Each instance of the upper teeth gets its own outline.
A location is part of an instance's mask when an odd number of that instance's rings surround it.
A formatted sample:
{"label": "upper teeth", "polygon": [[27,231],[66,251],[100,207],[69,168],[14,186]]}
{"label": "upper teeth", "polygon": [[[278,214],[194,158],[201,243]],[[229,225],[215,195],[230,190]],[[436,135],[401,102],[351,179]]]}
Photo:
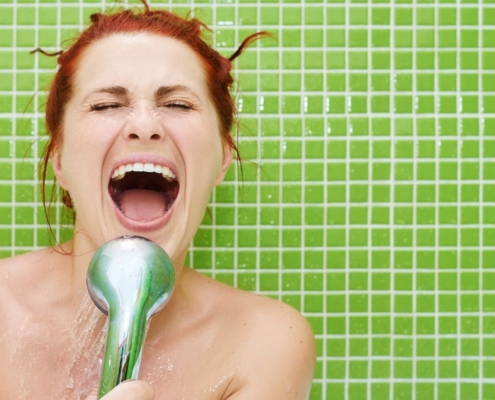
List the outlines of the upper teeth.
{"label": "upper teeth", "polygon": [[175,180],[176,176],[167,166],[156,165],[152,163],[141,163],[137,162],[130,164],[122,165],[115,169],[112,175],[112,180],[117,180],[121,179],[125,176],[126,172],[134,171],[135,172],[140,172],[159,173],[163,175],[163,177],[169,180]]}

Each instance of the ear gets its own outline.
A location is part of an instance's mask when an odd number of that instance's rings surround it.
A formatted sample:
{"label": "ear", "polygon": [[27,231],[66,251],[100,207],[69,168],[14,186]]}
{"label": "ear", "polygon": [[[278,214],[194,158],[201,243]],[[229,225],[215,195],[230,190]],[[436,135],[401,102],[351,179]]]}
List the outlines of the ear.
{"label": "ear", "polygon": [[64,178],[62,168],[61,155],[59,149],[55,149],[52,153],[51,157],[52,165],[53,170],[58,183],[63,189],[68,190],[66,182]]}
{"label": "ear", "polygon": [[231,146],[227,143],[225,143],[223,147],[223,158],[220,171],[219,172],[214,182],[214,186],[216,186],[220,184],[223,180],[232,162],[233,154],[233,150]]}

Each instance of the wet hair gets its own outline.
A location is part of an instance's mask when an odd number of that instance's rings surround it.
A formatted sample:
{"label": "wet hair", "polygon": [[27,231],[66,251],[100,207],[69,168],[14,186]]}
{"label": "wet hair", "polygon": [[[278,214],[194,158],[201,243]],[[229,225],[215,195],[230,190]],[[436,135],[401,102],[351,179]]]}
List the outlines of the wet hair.
{"label": "wet hair", "polygon": [[[223,143],[228,144],[239,158],[237,147],[231,132],[236,119],[236,109],[231,93],[233,81],[231,73],[231,62],[236,58],[253,42],[261,37],[270,36],[268,32],[257,32],[247,37],[230,57],[223,57],[204,39],[205,33],[209,28],[196,18],[183,18],[165,10],[151,10],[145,0],[141,0],[144,6],[142,10],[122,10],[111,13],[96,13],[91,15],[91,25],[81,32],[68,49],[55,53],[49,53],[36,49],[46,55],[57,56],[58,69],[50,87],[46,105],[46,127],[49,138],[44,150],[40,164],[41,190],[45,211],[49,220],[45,197],[46,181],[50,157],[63,140],[63,123],[66,106],[73,94],[74,80],[80,61],[85,51],[92,43],[115,34],[126,33],[132,34],[145,32],[176,39],[190,47],[202,59],[209,93],[217,114],[219,129]],[[63,191],[62,201],[69,208],[73,207],[69,193]]]}

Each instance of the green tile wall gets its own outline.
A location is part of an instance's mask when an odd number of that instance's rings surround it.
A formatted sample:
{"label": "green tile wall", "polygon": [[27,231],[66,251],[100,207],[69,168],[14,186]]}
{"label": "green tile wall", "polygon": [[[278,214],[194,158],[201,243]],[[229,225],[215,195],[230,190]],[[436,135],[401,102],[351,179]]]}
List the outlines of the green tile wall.
{"label": "green tile wall", "polygon": [[[239,92],[237,100],[241,118],[239,142],[243,158],[259,165],[245,162],[243,184],[238,169],[232,168],[224,184],[212,195],[211,214],[206,217],[190,250],[190,265],[227,283],[281,299],[304,312],[314,329],[318,344],[318,361],[311,399],[346,400],[462,400],[495,399],[495,0],[352,0],[242,0],[198,1],[156,1],[152,3],[186,14],[191,9],[212,28],[212,38],[222,52],[229,55],[244,37],[257,30],[269,30],[277,40],[267,39],[251,48],[236,64]],[[55,67],[54,60],[28,52],[38,46],[55,52],[62,41],[73,36],[94,11],[114,1],[0,0],[0,257],[6,257],[48,244],[37,186],[36,161],[42,147],[44,90]],[[70,226],[55,229],[60,238],[70,235]],[[60,208],[53,221],[61,218]]]}

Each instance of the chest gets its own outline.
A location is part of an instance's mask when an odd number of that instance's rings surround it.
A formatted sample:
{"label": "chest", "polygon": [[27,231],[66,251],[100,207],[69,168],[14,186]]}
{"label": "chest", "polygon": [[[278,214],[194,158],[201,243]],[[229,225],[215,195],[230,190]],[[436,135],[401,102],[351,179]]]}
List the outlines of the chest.
{"label": "chest", "polygon": [[[3,330],[0,340],[0,353],[5,361],[0,367],[0,399],[24,399],[85,399],[94,387],[98,386],[102,359],[104,350],[106,329],[98,311],[84,317],[84,323],[76,324],[70,329],[32,317],[20,320]],[[239,372],[234,360],[229,359],[225,352],[215,350],[222,347],[216,339],[204,340],[209,335],[187,334],[172,341],[160,340],[146,343],[141,364],[140,378],[149,382],[155,389],[156,399],[219,400],[225,399],[226,390]]]}

